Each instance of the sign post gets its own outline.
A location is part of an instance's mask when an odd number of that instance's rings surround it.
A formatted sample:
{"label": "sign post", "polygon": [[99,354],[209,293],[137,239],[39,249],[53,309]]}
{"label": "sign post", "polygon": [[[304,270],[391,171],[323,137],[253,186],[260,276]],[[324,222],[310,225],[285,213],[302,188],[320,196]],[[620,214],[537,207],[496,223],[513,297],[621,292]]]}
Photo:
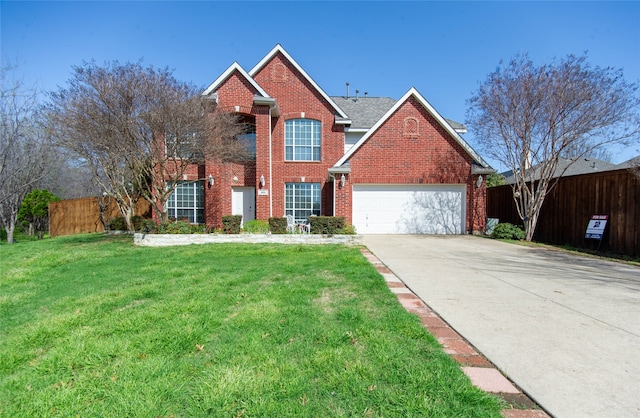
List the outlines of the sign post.
{"label": "sign post", "polygon": [[585,239],[595,239],[599,241],[598,246],[598,251],[604,235],[604,234],[608,219],[608,215],[592,215],[591,219],[588,224],[585,235]]}

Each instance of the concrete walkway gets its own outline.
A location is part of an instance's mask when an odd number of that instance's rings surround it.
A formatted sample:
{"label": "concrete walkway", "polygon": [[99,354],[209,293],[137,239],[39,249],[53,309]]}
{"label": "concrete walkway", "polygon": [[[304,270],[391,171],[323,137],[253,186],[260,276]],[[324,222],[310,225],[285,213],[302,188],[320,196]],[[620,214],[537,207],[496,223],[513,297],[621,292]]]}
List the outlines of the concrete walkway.
{"label": "concrete walkway", "polygon": [[640,417],[640,268],[552,251],[518,246],[471,236],[450,237],[366,235],[364,241],[369,250],[398,276],[411,290],[514,382],[555,417]]}

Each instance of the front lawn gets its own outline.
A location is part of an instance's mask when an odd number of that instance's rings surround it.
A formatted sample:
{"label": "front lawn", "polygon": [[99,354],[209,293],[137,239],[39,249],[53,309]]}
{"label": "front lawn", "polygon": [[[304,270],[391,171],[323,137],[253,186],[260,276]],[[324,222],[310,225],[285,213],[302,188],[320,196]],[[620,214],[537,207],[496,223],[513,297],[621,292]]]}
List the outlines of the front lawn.
{"label": "front lawn", "polygon": [[0,416],[14,417],[77,416],[176,417],[207,416],[236,417],[336,416],[461,417],[500,416],[500,401],[473,387],[454,361],[444,354],[435,339],[425,331],[416,317],[405,312],[380,276],[355,247],[329,246],[240,245],[220,244],[160,248],[134,247],[131,236],[108,236],[93,234],[0,246]]}

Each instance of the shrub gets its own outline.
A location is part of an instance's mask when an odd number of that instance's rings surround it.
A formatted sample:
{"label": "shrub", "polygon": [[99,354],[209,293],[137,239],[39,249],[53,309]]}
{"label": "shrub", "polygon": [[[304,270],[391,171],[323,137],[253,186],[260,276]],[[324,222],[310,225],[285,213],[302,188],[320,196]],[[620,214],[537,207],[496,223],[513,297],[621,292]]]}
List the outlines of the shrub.
{"label": "shrub", "polygon": [[114,217],[109,219],[109,229],[113,231],[126,231],[127,229],[126,222],[124,218],[125,217],[119,216],[118,217]]}
{"label": "shrub", "polygon": [[346,224],[343,228],[336,231],[336,234],[351,235],[355,235],[357,234],[355,226],[348,224]]}
{"label": "shrub", "polygon": [[252,220],[244,223],[244,231],[248,233],[252,233],[265,234],[269,231],[269,223],[264,220]]}
{"label": "shrub", "polygon": [[131,220],[134,228],[134,231],[141,231],[142,229],[144,218],[140,216],[136,215],[137,216],[133,216]]}
{"label": "shrub", "polygon": [[273,217],[269,218],[269,227],[272,234],[285,234],[287,231],[287,221],[286,217]]}
{"label": "shrub", "polygon": [[149,233],[157,233],[159,227],[157,223],[152,219],[144,219],[141,226],[140,231],[140,232]]}
{"label": "shrub", "polygon": [[313,216],[309,218],[310,224],[310,232],[313,234],[318,234],[329,235],[338,234],[345,229],[345,225],[346,223],[344,217],[322,216]]}
{"label": "shrub", "polygon": [[50,202],[60,201],[61,199],[46,190],[35,189],[25,195],[18,212],[18,222],[26,224],[28,232],[35,232],[38,239],[42,239],[45,233],[48,232],[49,217],[48,206]]}
{"label": "shrub", "polygon": [[189,231],[193,234],[202,234],[207,233],[207,229],[206,225],[202,224],[191,224],[191,231]]}
{"label": "shrub", "polygon": [[175,222],[166,222],[159,225],[158,229],[158,233],[165,234],[191,234],[191,224],[185,221],[177,221]]}
{"label": "shrub", "polygon": [[242,215],[227,215],[222,217],[223,231],[227,234],[240,234],[240,227],[242,219]]}
{"label": "shrub", "polygon": [[520,227],[509,223],[500,223],[495,226],[492,234],[492,238],[499,239],[524,240],[525,234],[524,230]]}

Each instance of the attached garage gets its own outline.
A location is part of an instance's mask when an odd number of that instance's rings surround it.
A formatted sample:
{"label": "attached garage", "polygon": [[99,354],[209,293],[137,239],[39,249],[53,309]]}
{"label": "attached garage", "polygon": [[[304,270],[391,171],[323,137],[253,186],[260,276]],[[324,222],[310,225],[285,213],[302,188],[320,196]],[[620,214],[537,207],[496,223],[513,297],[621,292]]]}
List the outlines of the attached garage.
{"label": "attached garage", "polygon": [[465,230],[465,219],[466,185],[455,184],[451,185],[353,185],[353,208],[352,219],[358,233],[367,234],[462,234]]}

